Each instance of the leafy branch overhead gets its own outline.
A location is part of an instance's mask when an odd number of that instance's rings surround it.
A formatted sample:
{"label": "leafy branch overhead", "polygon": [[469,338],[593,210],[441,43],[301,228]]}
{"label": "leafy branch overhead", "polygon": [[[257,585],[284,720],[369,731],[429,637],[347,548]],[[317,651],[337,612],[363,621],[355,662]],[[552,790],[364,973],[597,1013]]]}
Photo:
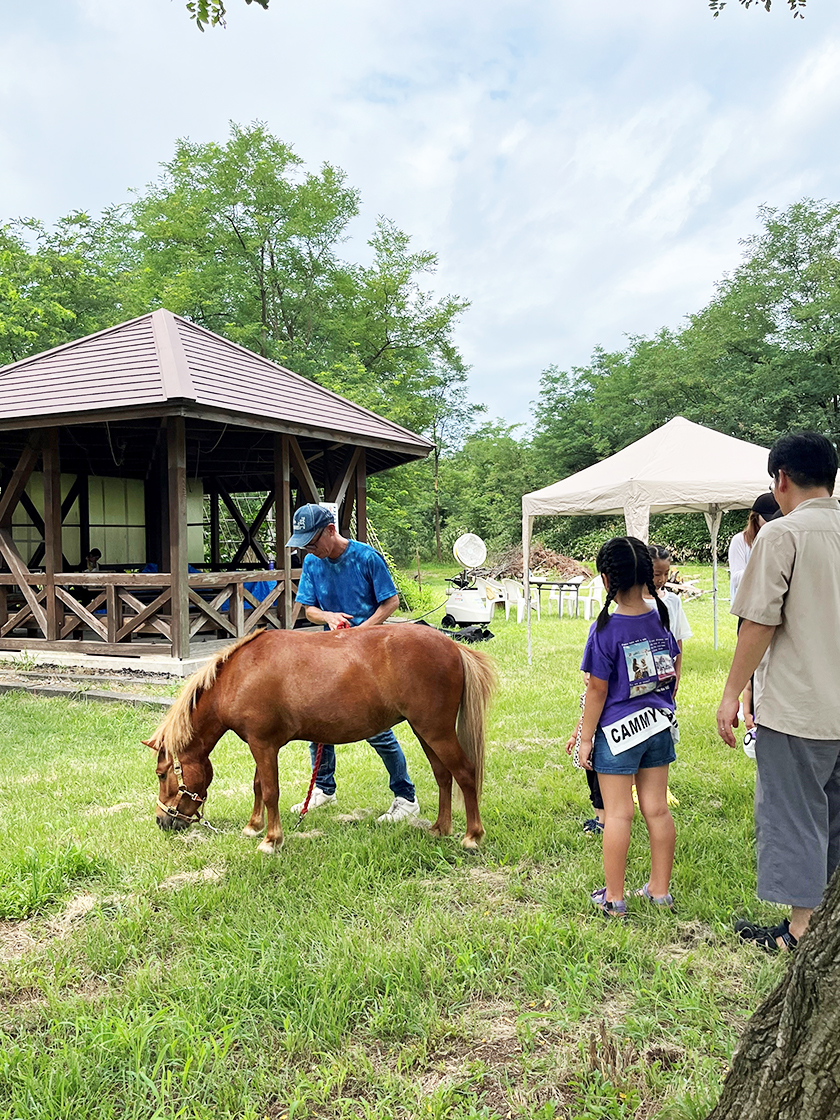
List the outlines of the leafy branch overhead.
{"label": "leafy branch overhead", "polygon": [[[206,26],[225,26],[226,7],[225,0],[190,0],[186,5],[192,19],[194,19],[199,30],[203,31]],[[244,0],[248,4],[257,3],[264,9],[268,10],[269,0]]]}
{"label": "leafy branch overhead", "polygon": [[[794,18],[804,18],[804,9],[806,5],[806,0],[785,0]],[[769,12],[772,6],[772,0],[739,0],[739,3],[746,8],[750,8],[754,3]],[[715,18],[719,17],[728,0],[709,0],[709,7]]]}

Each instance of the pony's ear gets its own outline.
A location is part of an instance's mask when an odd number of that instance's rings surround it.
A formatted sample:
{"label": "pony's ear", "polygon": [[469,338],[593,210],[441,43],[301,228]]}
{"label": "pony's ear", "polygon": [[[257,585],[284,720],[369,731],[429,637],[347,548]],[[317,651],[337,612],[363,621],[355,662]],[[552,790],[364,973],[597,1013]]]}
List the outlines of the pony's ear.
{"label": "pony's ear", "polygon": [[141,741],[141,742],[152,750],[157,751],[160,749],[154,739],[146,741],[147,740]]}

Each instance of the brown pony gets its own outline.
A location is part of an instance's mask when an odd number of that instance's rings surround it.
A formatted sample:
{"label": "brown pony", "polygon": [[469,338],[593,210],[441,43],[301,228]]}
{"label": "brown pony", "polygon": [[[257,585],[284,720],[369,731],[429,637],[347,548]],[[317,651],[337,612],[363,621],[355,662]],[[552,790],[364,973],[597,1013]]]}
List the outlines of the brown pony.
{"label": "brown pony", "polygon": [[258,850],[271,854],[282,846],[283,836],[278,809],[278,750],[292,739],[336,744],[364,740],[404,720],[411,726],[430,762],[439,790],[439,811],[431,834],[450,835],[452,778],[462,789],[468,823],[462,846],[474,849],[484,834],[478,807],[483,774],[486,713],[497,675],[488,655],[462,647],[432,628],[408,624],[392,625],[324,632],[260,631],[227,647],[190,678],[147,745],[158,752],[157,773],[160,783],[156,823],[162,828],[182,829],[198,819],[214,772],[208,755],[228,728],[248,743],[256,764],[253,811],[243,834],[256,837],[267,822],[266,835]]}

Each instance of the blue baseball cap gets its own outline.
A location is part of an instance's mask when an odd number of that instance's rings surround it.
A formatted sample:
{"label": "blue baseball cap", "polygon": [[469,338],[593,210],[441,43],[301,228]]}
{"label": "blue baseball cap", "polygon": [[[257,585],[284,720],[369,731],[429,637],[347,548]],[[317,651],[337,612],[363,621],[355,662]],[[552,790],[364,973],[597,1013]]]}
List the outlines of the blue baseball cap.
{"label": "blue baseball cap", "polygon": [[295,511],[293,517],[293,533],[286,543],[286,548],[306,547],[316,535],[326,527],[334,523],[332,515],[329,510],[318,504],[306,504]]}

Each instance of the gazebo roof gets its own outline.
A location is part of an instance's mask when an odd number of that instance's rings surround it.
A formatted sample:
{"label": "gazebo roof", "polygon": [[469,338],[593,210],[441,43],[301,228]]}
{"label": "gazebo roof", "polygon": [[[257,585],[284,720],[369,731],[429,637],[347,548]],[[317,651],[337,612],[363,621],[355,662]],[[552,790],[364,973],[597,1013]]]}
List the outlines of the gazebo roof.
{"label": "gazebo roof", "polygon": [[428,440],[348,400],[287,369],[174,314],[162,309],[0,368],[0,430],[16,430],[38,426],[73,425],[171,415],[178,415],[370,447],[392,453],[386,457],[393,462],[425,457],[433,446]]}

